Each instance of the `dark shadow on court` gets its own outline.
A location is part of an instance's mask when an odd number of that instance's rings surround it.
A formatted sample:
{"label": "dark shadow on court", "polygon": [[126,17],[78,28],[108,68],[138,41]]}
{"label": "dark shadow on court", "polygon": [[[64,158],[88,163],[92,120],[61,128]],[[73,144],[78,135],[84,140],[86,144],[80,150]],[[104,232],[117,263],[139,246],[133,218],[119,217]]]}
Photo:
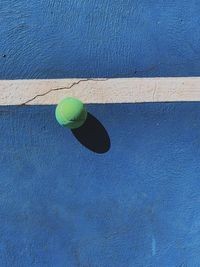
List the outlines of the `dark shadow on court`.
{"label": "dark shadow on court", "polygon": [[73,134],[80,143],[87,148],[92,151],[100,154],[105,153],[110,149],[110,139],[108,134],[106,130],[102,124],[95,117],[89,113],[88,113],[86,121],[80,128],[74,129],[72,131]]}

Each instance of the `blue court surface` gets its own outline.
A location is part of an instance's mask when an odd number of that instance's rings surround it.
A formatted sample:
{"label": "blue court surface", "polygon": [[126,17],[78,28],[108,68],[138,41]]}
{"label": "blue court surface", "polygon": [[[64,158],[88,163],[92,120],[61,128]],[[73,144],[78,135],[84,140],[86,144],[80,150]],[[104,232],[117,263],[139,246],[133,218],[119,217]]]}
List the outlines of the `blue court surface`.
{"label": "blue court surface", "polygon": [[[123,104],[91,104],[86,106],[89,113],[86,123],[79,129],[71,131],[58,125],[55,119],[55,106],[11,106],[15,100],[26,99],[45,93],[33,85],[19,95],[20,82],[1,83],[1,80],[31,79],[78,78],[170,77],[187,77],[200,76],[200,4],[198,0],[96,0],[58,0],[38,1],[28,0],[2,0],[0,4],[0,91],[2,103],[9,106],[0,106],[0,267],[200,267],[200,102]],[[186,86],[171,79],[168,95],[177,95],[177,101],[186,97],[190,100],[190,91],[197,97],[199,88],[198,81],[191,80]],[[159,89],[155,79],[155,89],[159,96]],[[166,95],[163,81],[162,94]],[[113,94],[113,98],[120,100],[118,95]],[[101,91],[97,100],[101,103]],[[145,101],[141,92],[141,101]]]}
{"label": "blue court surface", "polygon": [[148,77],[191,76],[200,76],[200,4],[198,0],[91,0],[84,1],[76,0],[50,0],[46,1],[24,0],[2,0],[0,4],[0,79],[27,79],[52,78],[113,77]]}
{"label": "blue court surface", "polygon": [[[90,116],[86,126],[81,130],[73,132],[58,125],[54,116],[55,106],[0,107],[0,135],[0,267],[25,267],[29,266],[46,267],[150,267],[200,267],[200,115],[200,103],[149,103],[145,104],[127,104],[87,105]],[[90,142],[92,134],[96,139]]]}

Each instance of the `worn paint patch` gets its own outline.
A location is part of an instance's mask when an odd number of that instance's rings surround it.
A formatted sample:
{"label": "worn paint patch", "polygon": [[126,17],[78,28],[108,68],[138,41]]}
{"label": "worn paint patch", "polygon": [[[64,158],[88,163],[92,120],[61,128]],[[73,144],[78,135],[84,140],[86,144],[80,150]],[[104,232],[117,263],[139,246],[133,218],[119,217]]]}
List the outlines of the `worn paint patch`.
{"label": "worn paint patch", "polygon": [[155,256],[156,254],[156,241],[154,237],[152,237],[152,256]]}

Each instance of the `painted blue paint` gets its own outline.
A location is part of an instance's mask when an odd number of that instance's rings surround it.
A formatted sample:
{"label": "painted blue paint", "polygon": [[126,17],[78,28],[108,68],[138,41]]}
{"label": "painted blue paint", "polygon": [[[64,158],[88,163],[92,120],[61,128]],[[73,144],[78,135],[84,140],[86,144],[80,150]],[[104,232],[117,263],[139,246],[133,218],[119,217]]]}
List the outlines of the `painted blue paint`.
{"label": "painted blue paint", "polygon": [[50,266],[56,267],[77,266],[105,267],[160,266],[164,267],[191,266],[199,266],[200,258],[200,103],[169,104],[88,105],[89,112],[98,118],[107,130],[111,141],[111,148],[107,153],[99,155],[88,150],[78,142],[70,131],[59,126],[54,119],[54,106],[18,107],[0,107],[0,149],[0,266],[24,267],[31,266],[43,267]]}
{"label": "painted blue paint", "polygon": [[67,1],[63,0],[36,1],[32,0],[2,0],[0,4],[0,79],[33,78],[93,77],[128,77],[177,76],[200,76],[200,15],[200,8],[199,1],[193,0],[170,0],[166,1],[160,0],[104,0],[98,1],[90,0],[86,1],[74,0]]}

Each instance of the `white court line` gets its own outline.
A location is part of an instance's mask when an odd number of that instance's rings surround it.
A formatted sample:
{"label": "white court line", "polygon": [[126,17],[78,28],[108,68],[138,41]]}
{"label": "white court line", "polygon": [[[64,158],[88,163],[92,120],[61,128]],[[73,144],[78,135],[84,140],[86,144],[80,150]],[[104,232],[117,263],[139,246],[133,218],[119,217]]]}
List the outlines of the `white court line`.
{"label": "white court line", "polygon": [[36,105],[57,104],[62,98],[71,96],[76,97],[87,103],[131,103],[154,102],[188,101],[200,101],[200,77],[178,77],[174,78],[128,78],[106,79],[60,79],[38,80],[0,80],[0,105]]}

